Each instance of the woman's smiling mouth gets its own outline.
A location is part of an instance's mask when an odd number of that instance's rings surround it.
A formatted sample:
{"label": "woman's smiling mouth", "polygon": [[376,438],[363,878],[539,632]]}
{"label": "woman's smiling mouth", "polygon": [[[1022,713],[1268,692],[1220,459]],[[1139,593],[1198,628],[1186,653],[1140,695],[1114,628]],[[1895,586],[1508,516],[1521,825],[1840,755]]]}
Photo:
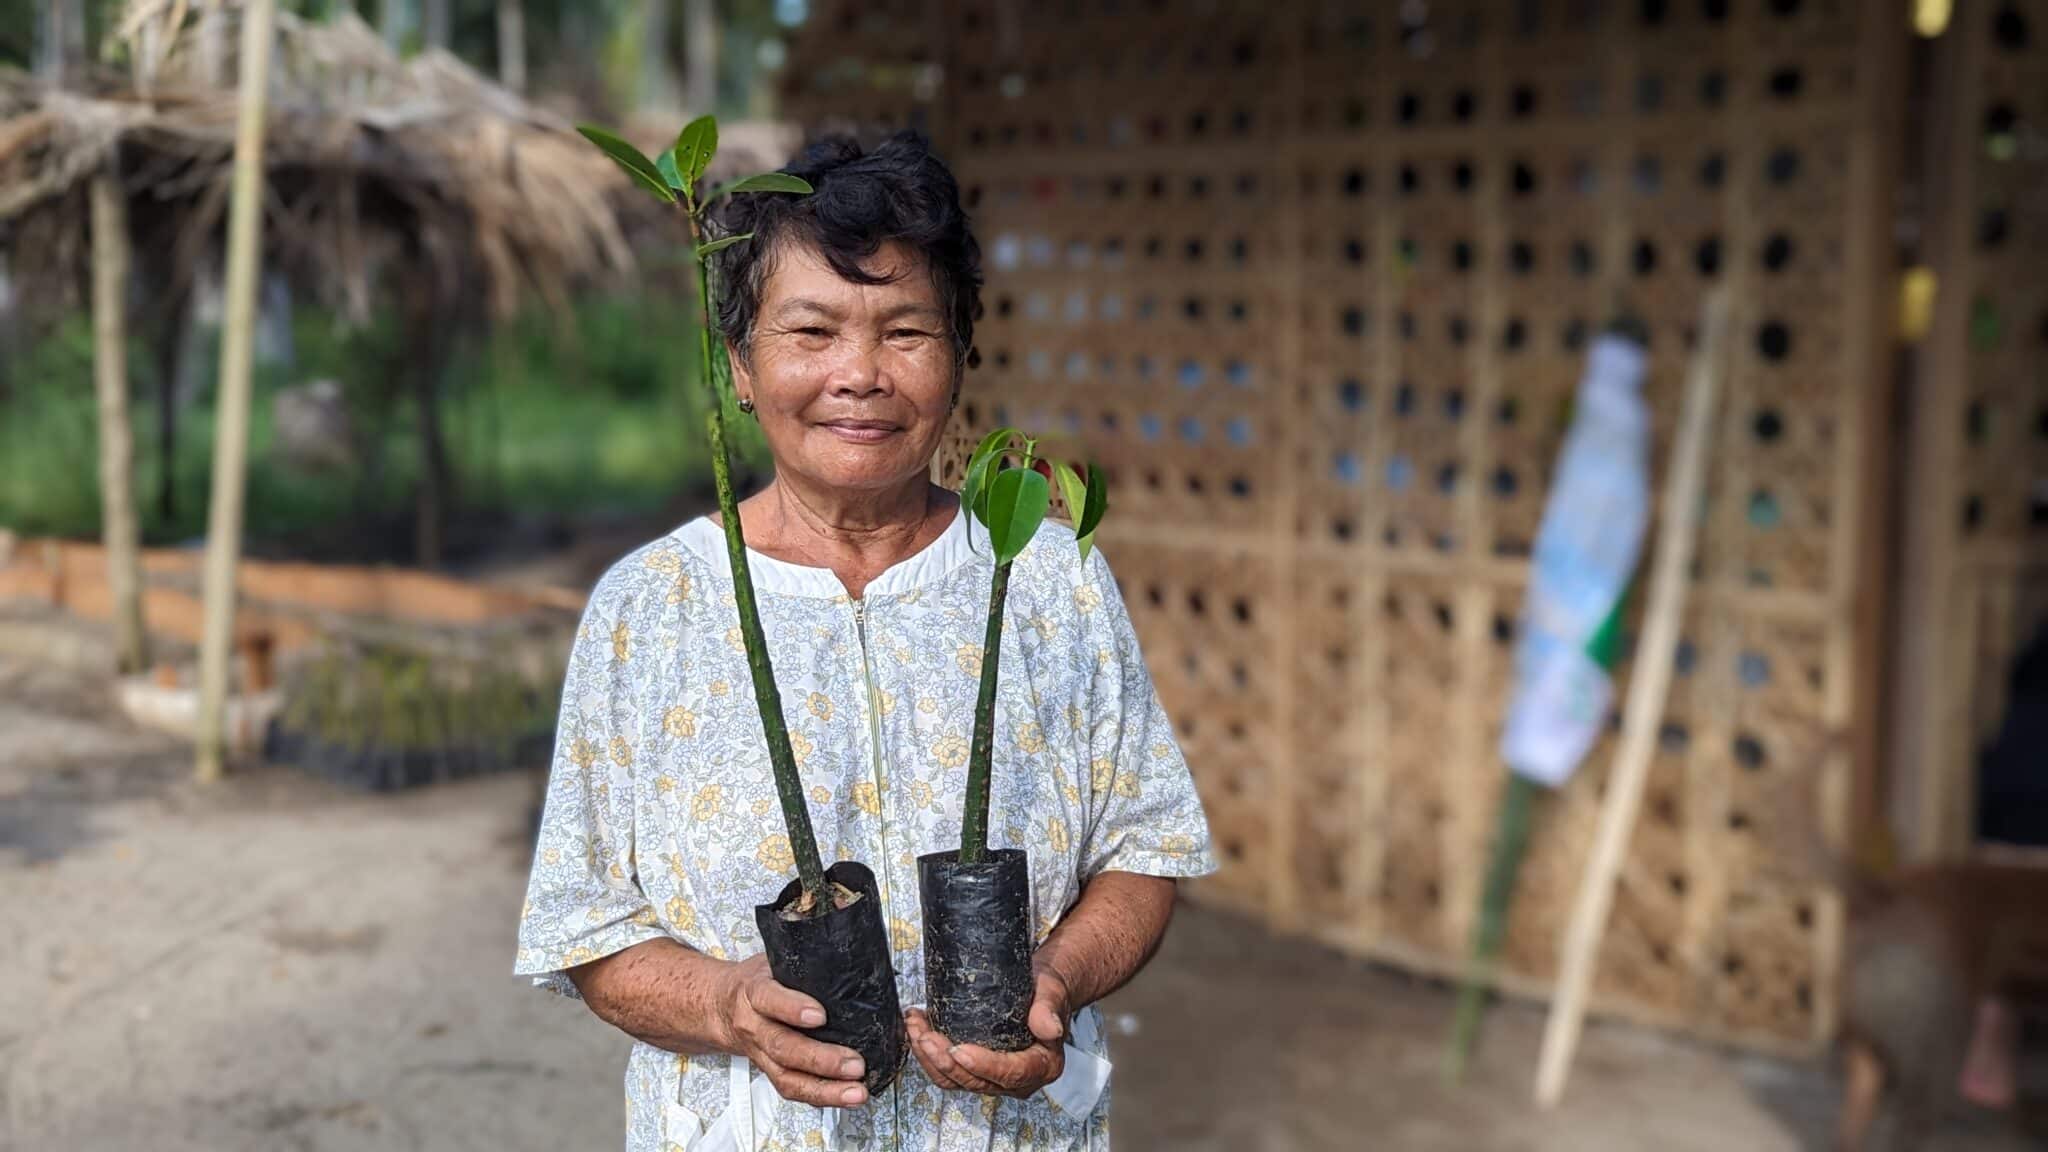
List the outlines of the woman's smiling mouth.
{"label": "woman's smiling mouth", "polygon": [[900,426],[886,421],[841,420],[822,423],[821,427],[842,439],[854,443],[869,444],[884,441],[900,431]]}

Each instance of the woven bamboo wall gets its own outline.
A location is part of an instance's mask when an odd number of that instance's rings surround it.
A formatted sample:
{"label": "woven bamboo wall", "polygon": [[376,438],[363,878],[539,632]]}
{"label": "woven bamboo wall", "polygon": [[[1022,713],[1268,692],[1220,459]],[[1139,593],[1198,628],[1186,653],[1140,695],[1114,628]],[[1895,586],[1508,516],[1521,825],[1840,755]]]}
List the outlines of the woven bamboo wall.
{"label": "woven bamboo wall", "polygon": [[1974,843],[1976,753],[2004,716],[2011,664],[2028,639],[2048,621],[2048,279],[2041,272],[2048,259],[2048,4],[2040,0],[1976,0],[1958,4],[1942,50],[1942,93],[1933,129],[1933,253],[1939,288],[1935,320],[1916,381],[1914,483],[1908,515],[1906,629],[1899,681],[1901,766],[1919,788],[1914,846],[1928,855],[1954,855]]}
{"label": "woven bamboo wall", "polygon": [[[1503,770],[1494,753],[1532,540],[1589,335],[1623,302],[1650,322],[1660,467],[1703,288],[1731,284],[1736,337],[1717,432],[1706,539],[1663,745],[1606,944],[1597,994],[1602,1009],[1750,1043],[1802,1047],[1827,1032],[1840,914],[1834,895],[1777,856],[1814,829],[1772,833],[1787,779],[1819,790],[1818,819],[1839,835],[1849,764],[1825,759],[1823,732],[1853,724],[1857,584],[1884,276],[1883,73],[1904,42],[1891,12],[1839,0],[1371,4],[1225,0],[1216,3],[942,4],[922,27],[944,68],[938,136],[967,189],[989,271],[981,355],[962,415],[972,429],[1008,422],[1076,443],[1113,475],[1105,539],[1199,780],[1227,867],[1200,894],[1359,953],[1429,972],[1454,971],[1468,935]],[[1510,986],[1541,989],[1589,840],[1610,745],[1604,742],[1578,780],[1544,811],[1509,942]],[[831,112],[797,91],[805,115]]]}

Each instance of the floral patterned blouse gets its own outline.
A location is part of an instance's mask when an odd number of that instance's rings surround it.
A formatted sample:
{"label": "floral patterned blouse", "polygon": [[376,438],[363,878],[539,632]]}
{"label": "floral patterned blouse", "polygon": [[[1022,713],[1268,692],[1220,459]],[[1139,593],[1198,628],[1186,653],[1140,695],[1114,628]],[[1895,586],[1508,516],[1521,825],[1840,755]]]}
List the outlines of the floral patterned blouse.
{"label": "floral patterned blouse", "polygon": [[[664,935],[718,959],[740,959],[762,950],[753,908],[774,898],[794,874],[746,665],[721,529],[701,518],[620,560],[599,582],[585,612],[567,670],[547,798],[519,932],[516,972],[573,997],[563,970]],[[962,513],[938,541],[877,577],[856,602],[831,572],[749,553],[764,625],[822,855],[867,863],[876,873],[904,1006],[925,1002],[916,856],[957,846],[992,562],[985,534]],[[1202,875],[1215,869],[1204,815],[1111,573],[1099,551],[1079,559],[1070,528],[1048,521],[1012,568],[1004,630],[990,821],[990,844],[1027,849],[1039,940],[1051,931],[1091,877],[1110,869],[1170,877]],[[938,1089],[909,1056],[894,1085],[858,1109],[823,1109],[781,1100],[742,1057],[678,1055],[635,1043],[625,1072],[627,1152],[791,1152],[818,1148],[998,1152],[1108,1148],[1107,1059],[1095,1008],[1074,1020],[1066,1079],[1025,1101]]]}

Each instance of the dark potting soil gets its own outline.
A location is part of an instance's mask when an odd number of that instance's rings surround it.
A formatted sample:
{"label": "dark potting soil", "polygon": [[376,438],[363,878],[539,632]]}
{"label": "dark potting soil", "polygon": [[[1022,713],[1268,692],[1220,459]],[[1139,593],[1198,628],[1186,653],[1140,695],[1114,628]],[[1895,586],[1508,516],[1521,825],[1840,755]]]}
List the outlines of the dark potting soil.
{"label": "dark potting soil", "polygon": [[827,882],[856,896],[822,915],[786,917],[800,896],[800,882],[792,880],[771,903],[755,906],[756,921],[775,980],[819,1000],[826,1014],[826,1024],[804,1033],[823,1042],[851,1048],[862,1056],[866,1070],[863,1080],[871,1096],[887,1087],[896,1076],[907,1050],[907,1035],[896,992],[895,976],[875,878],[869,869],[857,862],[842,861],[826,869]]}
{"label": "dark potting soil", "polygon": [[956,851],[919,856],[919,881],[924,927],[927,1009],[934,1027],[955,1043],[971,1043],[997,1051],[1018,1051],[1034,1043],[1027,1020],[1034,992],[1031,963],[1033,929],[1029,903],[1030,887],[1027,854],[1018,848],[989,851],[980,863],[959,864]]}

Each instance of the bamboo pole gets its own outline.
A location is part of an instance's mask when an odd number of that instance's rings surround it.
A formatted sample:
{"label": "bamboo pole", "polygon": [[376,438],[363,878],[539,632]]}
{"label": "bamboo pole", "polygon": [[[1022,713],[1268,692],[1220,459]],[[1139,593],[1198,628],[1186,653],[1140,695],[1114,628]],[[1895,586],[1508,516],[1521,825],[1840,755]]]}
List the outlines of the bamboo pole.
{"label": "bamboo pole", "polygon": [[235,608],[235,582],[242,528],[256,294],[260,255],[265,107],[274,14],[274,0],[250,0],[242,15],[238,119],[227,244],[226,302],[205,566],[196,774],[201,782],[216,780],[222,775],[225,712]]}
{"label": "bamboo pole", "polygon": [[143,671],[149,664],[141,601],[140,538],[133,477],[133,430],[129,413],[125,307],[131,257],[124,191],[120,183],[118,150],[92,178],[90,186],[95,387],[99,422],[98,444],[103,534],[118,672],[125,675]]}
{"label": "bamboo pole", "polygon": [[720,30],[715,0],[683,0],[685,45],[685,102],[694,116],[716,112]]}
{"label": "bamboo pole", "polygon": [[496,0],[499,81],[502,86],[515,93],[523,93],[527,85],[526,39],[523,0]]}
{"label": "bamboo pole", "polygon": [[1561,952],[1560,974],[1540,1053],[1535,1096],[1540,1107],[1553,1108],[1560,1099],[1582,1029],[1600,943],[1604,935],[1615,886],[1644,791],[1667,698],[1688,587],[1721,365],[1727,313],[1726,290],[1716,289],[1706,297],[1659,515],[1660,530],[1643,639],[1634,656],[1619,750],[1607,786],[1596,843],[1578,893]]}

